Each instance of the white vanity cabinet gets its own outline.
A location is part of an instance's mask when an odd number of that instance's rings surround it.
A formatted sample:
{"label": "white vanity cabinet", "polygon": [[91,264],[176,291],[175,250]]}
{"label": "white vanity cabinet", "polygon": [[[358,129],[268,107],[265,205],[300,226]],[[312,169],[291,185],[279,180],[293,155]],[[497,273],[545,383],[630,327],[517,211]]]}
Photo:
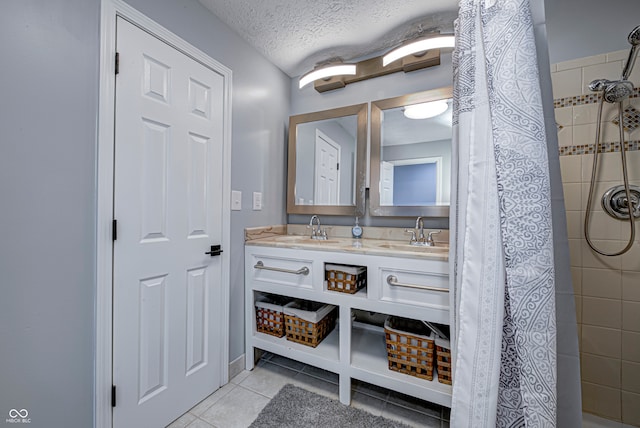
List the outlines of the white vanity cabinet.
{"label": "white vanity cabinet", "polygon": [[[421,399],[450,407],[452,386],[438,382],[437,377],[430,381],[389,370],[384,332],[381,328],[352,321],[352,310],[360,310],[445,324],[449,324],[448,263],[446,253],[433,256],[422,254],[410,255],[378,250],[364,240],[361,247],[355,248],[320,242],[306,248],[295,246],[270,246],[268,240],[256,240],[245,243],[245,260],[246,369],[253,369],[255,348],[280,355],[339,374],[340,402],[350,404],[351,379],[356,379],[417,397]],[[336,305],[339,309],[337,327],[315,348],[310,347],[256,331],[255,301],[261,292]],[[354,294],[350,294],[327,290],[325,279],[325,264],[343,264],[367,267],[367,286]]]}

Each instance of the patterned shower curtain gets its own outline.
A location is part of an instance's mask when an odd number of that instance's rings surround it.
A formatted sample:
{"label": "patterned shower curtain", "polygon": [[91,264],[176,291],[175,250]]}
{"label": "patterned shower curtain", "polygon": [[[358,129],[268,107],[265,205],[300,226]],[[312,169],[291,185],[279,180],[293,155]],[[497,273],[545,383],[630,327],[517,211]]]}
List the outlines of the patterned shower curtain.
{"label": "patterned shower curtain", "polygon": [[553,222],[549,159],[533,23],[529,0],[461,0],[456,29],[456,46],[453,56],[454,78],[454,163],[458,171],[453,182],[452,231],[455,316],[454,326],[457,336],[451,427],[555,427],[557,422],[556,283]]}

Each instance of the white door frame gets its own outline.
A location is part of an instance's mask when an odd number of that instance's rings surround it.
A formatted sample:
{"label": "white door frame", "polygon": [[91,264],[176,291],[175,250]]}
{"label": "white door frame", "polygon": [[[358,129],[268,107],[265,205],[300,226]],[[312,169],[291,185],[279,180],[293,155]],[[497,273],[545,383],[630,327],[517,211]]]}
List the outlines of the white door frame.
{"label": "white door frame", "polygon": [[[200,63],[222,75],[224,79],[223,158],[224,169],[222,194],[223,200],[222,245],[225,250],[230,250],[230,195],[231,135],[231,85],[232,71],[125,3],[121,0],[101,0],[101,11],[98,132],[97,137],[97,215],[96,238],[96,334],[94,370],[94,428],[112,427],[111,389],[112,385],[112,323],[113,247],[112,234],[114,181],[115,65],[116,39],[116,17],[120,16],[175,48]],[[223,285],[221,322],[223,342],[220,351],[222,383],[228,382],[229,338],[229,263],[230,251],[224,251],[221,256]]]}

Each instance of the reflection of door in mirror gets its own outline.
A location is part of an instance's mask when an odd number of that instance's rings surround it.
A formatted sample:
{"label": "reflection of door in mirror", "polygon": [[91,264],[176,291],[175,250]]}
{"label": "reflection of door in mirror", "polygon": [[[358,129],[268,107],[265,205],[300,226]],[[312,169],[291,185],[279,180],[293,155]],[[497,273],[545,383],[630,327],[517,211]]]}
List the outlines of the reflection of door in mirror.
{"label": "reflection of door in mirror", "polygon": [[339,171],[340,145],[316,128],[315,158],[314,177],[315,184],[314,197],[314,203],[318,205],[339,205],[340,179]]}
{"label": "reflection of door in mirror", "polygon": [[296,115],[289,118],[287,198],[287,214],[306,214],[364,216],[367,139],[367,103],[320,111]]}
{"label": "reflection of door in mirror", "polygon": [[356,141],[357,119],[355,115],[297,124],[295,205],[314,205],[347,206],[355,204],[355,190],[353,179],[355,166],[353,162],[356,152]]}
{"label": "reflection of door in mirror", "polygon": [[390,162],[382,161],[381,164],[380,187],[380,195],[381,205],[389,206],[390,205],[394,205],[394,165]]}

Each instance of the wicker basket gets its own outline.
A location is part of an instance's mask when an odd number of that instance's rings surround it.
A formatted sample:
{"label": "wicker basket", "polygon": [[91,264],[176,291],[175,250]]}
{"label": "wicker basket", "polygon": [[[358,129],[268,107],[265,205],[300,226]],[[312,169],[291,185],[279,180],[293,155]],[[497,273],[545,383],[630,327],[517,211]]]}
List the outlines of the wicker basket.
{"label": "wicker basket", "polygon": [[435,338],[436,354],[436,361],[437,377],[439,382],[450,385],[452,384],[451,361],[451,356],[450,341],[439,337]]}
{"label": "wicker basket", "polygon": [[356,293],[357,291],[366,286],[366,282],[367,272],[366,267],[329,264],[325,264],[325,275],[328,290],[352,294]]}
{"label": "wicker basket", "polygon": [[315,347],[333,330],[337,316],[336,306],[313,302],[296,300],[284,306],[285,326],[286,339],[298,343],[308,346]]}
{"label": "wicker basket", "polygon": [[264,333],[278,337],[284,337],[284,321],[283,306],[291,300],[277,296],[262,296],[255,302],[256,314],[256,327],[258,332]]}
{"label": "wicker basket", "polygon": [[384,326],[386,341],[389,369],[420,378],[433,381],[435,340],[435,334],[420,321],[406,319],[398,317],[388,317]]}

